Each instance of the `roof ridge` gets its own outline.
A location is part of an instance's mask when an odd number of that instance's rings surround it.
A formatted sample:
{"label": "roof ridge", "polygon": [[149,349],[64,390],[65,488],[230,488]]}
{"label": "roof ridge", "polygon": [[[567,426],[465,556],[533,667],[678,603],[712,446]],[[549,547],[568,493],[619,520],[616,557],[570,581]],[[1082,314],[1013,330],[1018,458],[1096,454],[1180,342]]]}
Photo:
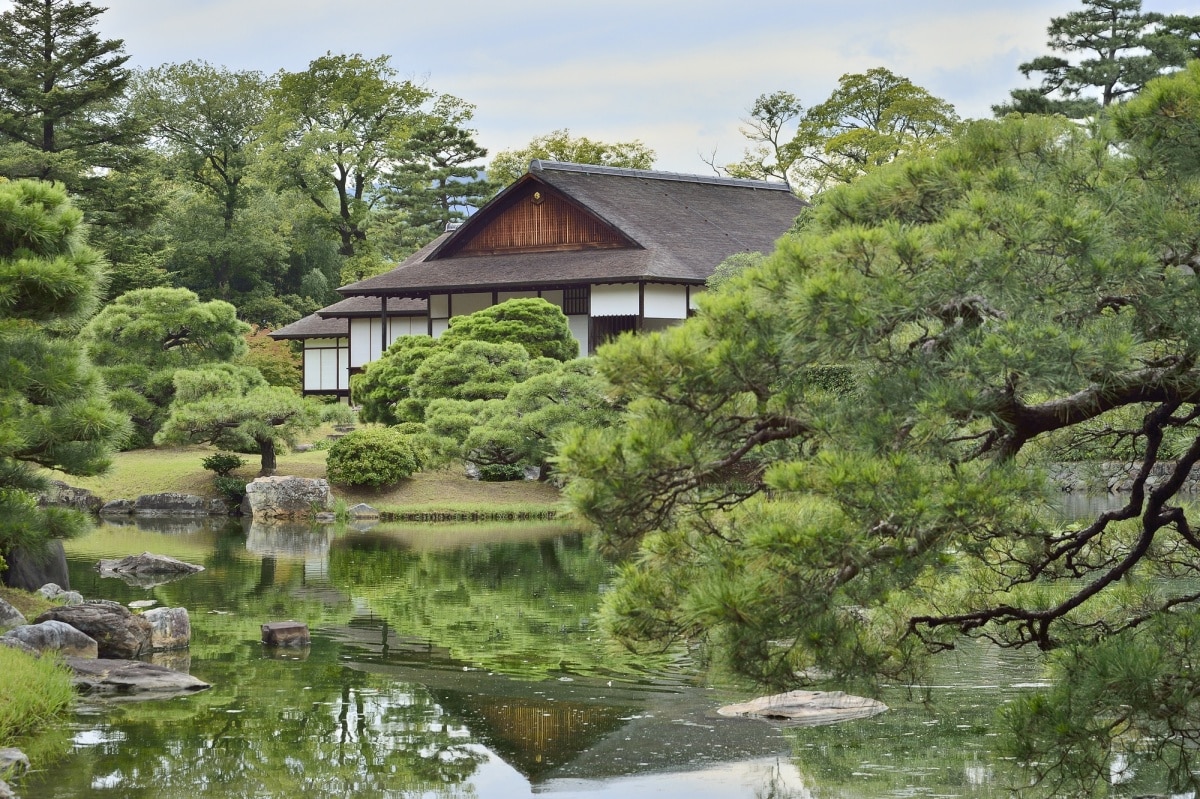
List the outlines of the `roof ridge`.
{"label": "roof ridge", "polygon": [[766,190],[791,192],[791,188],[785,183],[773,181],[745,179],[618,167],[539,159],[533,159],[530,163],[528,172],[554,171],[603,174],[648,179],[730,186]]}

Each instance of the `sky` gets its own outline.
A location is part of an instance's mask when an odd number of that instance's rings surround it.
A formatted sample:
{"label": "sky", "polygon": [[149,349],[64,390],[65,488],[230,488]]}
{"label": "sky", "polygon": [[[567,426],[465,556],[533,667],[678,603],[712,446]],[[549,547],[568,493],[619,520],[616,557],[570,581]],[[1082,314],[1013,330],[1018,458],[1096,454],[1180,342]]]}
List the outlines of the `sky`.
{"label": "sky", "polygon": [[[96,25],[102,37],[123,39],[132,66],[145,67],[196,60],[236,70],[299,71],[325,52],[388,56],[400,76],[474,103],[477,141],[492,152],[523,147],[532,137],[558,129],[604,141],[640,140],[656,152],[656,169],[711,175],[706,159],[722,164],[738,160],[746,144],[738,129],[756,96],[785,88],[809,107],[827,98],[842,75],[882,65],[953,104],[963,118],[991,116],[990,105],[1006,100],[1010,89],[1027,84],[1017,65],[1044,52],[1049,19],[1082,8],[1078,0],[693,0],[607,0],[582,4],[566,0],[461,0],[456,3],[402,0],[92,0],[107,9]],[[1195,14],[1194,0],[1145,2],[1146,10]]]}

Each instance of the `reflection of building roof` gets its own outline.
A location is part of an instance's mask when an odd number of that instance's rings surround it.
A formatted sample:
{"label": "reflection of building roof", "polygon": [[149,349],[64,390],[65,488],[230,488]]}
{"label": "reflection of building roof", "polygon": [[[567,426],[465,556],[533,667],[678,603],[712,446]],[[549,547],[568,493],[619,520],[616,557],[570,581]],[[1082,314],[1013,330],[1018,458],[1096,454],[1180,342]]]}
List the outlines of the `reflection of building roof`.
{"label": "reflection of building roof", "polygon": [[343,318],[323,318],[317,314],[312,314],[290,324],[268,333],[271,338],[278,340],[289,339],[324,338],[346,337],[348,333],[348,321]]}
{"label": "reflection of building roof", "polygon": [[[338,289],[345,295],[397,294],[490,288],[517,289],[538,286],[645,280],[701,284],[722,260],[736,252],[770,252],[804,205],[784,184],[541,161],[533,161],[529,173],[510,186],[457,229],[431,242],[391,271]],[[549,237],[538,225],[554,227],[564,239]],[[546,205],[541,215],[530,212],[529,205]]]}
{"label": "reflection of building roof", "polygon": [[[379,317],[381,301],[378,297],[353,296],[319,310],[316,315],[325,318],[338,317],[342,318],[357,317]],[[426,300],[389,297],[387,301],[387,312],[388,316],[422,315],[426,314],[427,304]]]}

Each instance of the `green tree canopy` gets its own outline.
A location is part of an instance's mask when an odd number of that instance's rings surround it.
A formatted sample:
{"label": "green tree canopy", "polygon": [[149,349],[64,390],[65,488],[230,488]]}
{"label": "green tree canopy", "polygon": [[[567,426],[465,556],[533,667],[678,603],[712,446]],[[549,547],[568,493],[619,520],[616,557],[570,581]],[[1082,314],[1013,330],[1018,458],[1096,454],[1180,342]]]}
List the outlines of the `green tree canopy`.
{"label": "green tree canopy", "polygon": [[21,181],[0,184],[0,445],[0,568],[4,553],[15,547],[34,547],[47,538],[66,535],[83,525],[78,515],[57,508],[37,508],[36,493],[46,487],[46,477],[34,467],[58,469],[71,474],[94,475],[108,467],[110,453],[128,434],[127,422],[111,409],[101,378],[72,334],[95,308],[105,272],[98,254],[83,243],[80,212],[71,205],[63,188],[44,183]]}
{"label": "green tree canopy", "polygon": [[558,307],[541,298],[519,298],[509,300],[468,315],[451,319],[449,327],[438,340],[441,345],[452,347],[464,341],[486,341],[496,343],[508,342],[521,345],[531,357],[549,357],[563,362],[579,357],[579,345],[571,333],[566,316]]}
{"label": "green tree canopy", "polygon": [[569,129],[563,128],[532,139],[528,145],[516,150],[507,150],[496,153],[487,170],[488,179],[499,188],[507,185],[526,173],[530,161],[536,159],[639,169],[651,169],[656,153],[639,140],[609,143],[593,140],[586,137],[571,137]]}
{"label": "green tree canopy", "polygon": [[[952,105],[886,68],[876,67],[865,72],[844,74],[830,97],[805,111],[796,96],[783,90],[758,97],[741,132],[753,143],[740,162],[728,165],[722,170],[733,177],[784,180],[795,189],[812,195],[830,186],[849,182],[903,154],[916,155],[930,152],[948,138],[959,121]],[[795,121],[795,133],[789,139],[785,130]]]}
{"label": "green tree canopy", "polygon": [[[245,442],[253,442],[260,455],[260,474],[273,475],[277,464],[277,448],[294,444],[297,436],[318,427],[326,417],[321,403],[299,396],[293,389],[268,385],[260,373],[252,367],[216,364],[200,369],[180,369],[174,373],[174,395],[169,414],[154,439],[157,444],[207,443],[226,448],[245,448]],[[328,406],[335,411],[341,406]]]}
{"label": "green tree canopy", "polygon": [[96,18],[106,9],[73,0],[15,0],[0,17],[0,140],[5,144],[0,158],[4,175],[64,181],[77,189],[82,178],[92,167],[112,165],[111,154],[113,148],[134,143],[140,138],[140,126],[120,107],[128,77],[122,40],[103,40],[95,31]]}
{"label": "green tree canopy", "polygon": [[[917,679],[926,656],[952,647],[963,635],[1050,652],[1065,686],[1013,704],[1006,717],[1027,763],[1042,777],[1107,779],[1108,754],[1134,741],[1122,754],[1167,762],[1179,791],[1195,784],[1190,738],[1200,731],[1200,689],[1185,642],[1200,634],[1195,578],[1200,544],[1180,488],[1200,457],[1200,309],[1197,151],[1192,151],[1200,116],[1200,64],[1122,105],[1119,139],[1051,116],[976,123],[932,158],[905,160],[822,196],[771,258],[703,299],[699,315],[664,333],[623,339],[599,352],[599,369],[629,406],[620,424],[579,434],[559,453],[574,503],[618,549],[636,549],[606,607],[611,625],[630,640],[703,634],[736,669],[775,683],[794,684],[804,670]],[[1079,440],[1129,444],[1136,457],[1132,491],[1113,509],[1067,526],[1053,507],[1054,486],[1042,468],[1072,456]],[[854,375],[851,392],[830,391],[811,379],[811,366],[846,363]],[[1101,651],[1151,654],[1117,662]],[[1062,739],[1089,743],[1063,752]]]}
{"label": "green tree canopy", "polygon": [[100,368],[111,391],[114,405],[131,416],[136,433],[129,443],[133,446],[147,446],[161,425],[174,394],[174,374],[177,369],[193,368],[212,363],[228,362],[246,355],[247,347],[244,337],[251,327],[238,320],[234,306],[222,301],[200,302],[194,293],[185,289],[153,288],[133,291],[118,297],[93,318],[82,330],[80,338],[89,356]]}
{"label": "green tree canopy", "polygon": [[1141,0],[1081,0],[1084,9],[1053,18],[1047,30],[1049,48],[1062,55],[1044,55],[1020,65],[1019,70],[1027,79],[1036,73],[1043,78],[1040,87],[1012,89],[1010,102],[992,107],[998,117],[1011,112],[1036,113],[1060,113],[1071,118],[1083,118],[1141,90],[1149,80],[1200,55],[1200,17],[1143,12]]}

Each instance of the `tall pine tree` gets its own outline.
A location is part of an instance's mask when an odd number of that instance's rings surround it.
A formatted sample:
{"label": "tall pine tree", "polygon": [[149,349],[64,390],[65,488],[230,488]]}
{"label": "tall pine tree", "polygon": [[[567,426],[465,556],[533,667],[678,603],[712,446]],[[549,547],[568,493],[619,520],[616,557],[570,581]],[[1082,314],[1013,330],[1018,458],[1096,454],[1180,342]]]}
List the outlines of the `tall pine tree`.
{"label": "tall pine tree", "polygon": [[72,0],[13,0],[12,8],[0,15],[0,175],[63,181],[74,188],[95,167],[112,166],[112,149],[135,143],[139,137],[138,125],[121,108],[128,75],[122,40],[102,39],[95,30],[96,19],[105,9]]}

